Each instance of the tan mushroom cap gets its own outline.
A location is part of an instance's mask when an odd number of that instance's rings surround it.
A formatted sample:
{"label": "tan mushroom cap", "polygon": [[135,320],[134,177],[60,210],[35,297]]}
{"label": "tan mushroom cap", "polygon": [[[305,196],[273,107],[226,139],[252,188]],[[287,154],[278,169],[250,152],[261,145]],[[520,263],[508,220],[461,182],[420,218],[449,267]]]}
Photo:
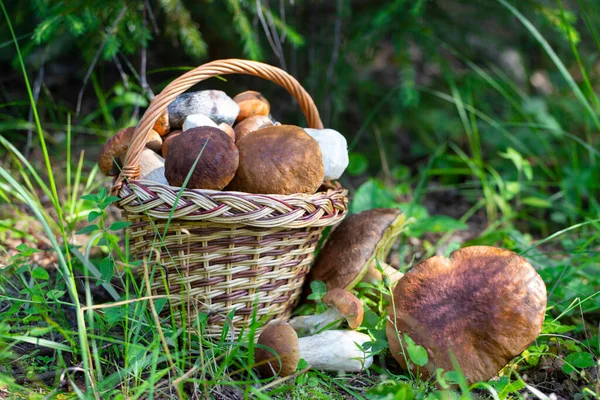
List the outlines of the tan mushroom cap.
{"label": "tan mushroom cap", "polygon": [[341,316],[345,318],[350,328],[355,329],[359,327],[362,323],[364,314],[364,310],[361,302],[356,296],[344,289],[337,288],[327,292],[323,299],[324,304],[330,307],[334,307]]}
{"label": "tan mushroom cap", "polygon": [[219,125],[218,123],[218,128],[225,132],[235,143],[236,137],[236,135],[234,130],[232,126],[226,123],[220,123]]}
{"label": "tan mushroom cap", "polygon": [[234,127],[236,142],[240,140],[248,134],[270,126],[274,125],[270,118],[268,116],[258,115],[254,115],[256,116],[249,117],[245,119],[240,122]]}
{"label": "tan mushroom cap", "polygon": [[202,189],[221,190],[230,182],[237,170],[239,159],[238,150],[230,137],[223,131],[214,127],[202,126],[187,130],[173,139],[168,146],[168,151],[165,158],[165,175],[170,185],[181,187],[192,167],[196,165],[186,186],[190,189]]}
{"label": "tan mushroom cap", "polygon": [[168,112],[169,111],[165,110],[158,119],[155,124],[153,128],[160,136],[164,136],[168,134],[170,130],[170,126],[169,121]]}
{"label": "tan mushroom cap", "polygon": [[148,136],[145,147],[150,149],[157,153],[160,153],[163,144],[163,140],[159,133],[153,129]]}
{"label": "tan mushroom cap", "polygon": [[[269,377],[277,375],[283,377],[293,374],[296,370],[300,358],[299,347],[299,340],[297,335],[293,328],[288,324],[284,323],[270,323],[264,330],[259,337],[257,343],[270,348],[272,351],[263,348],[257,347],[255,351],[255,358],[260,372],[262,376]],[[274,351],[279,356],[279,360],[273,352]]]}
{"label": "tan mushroom cap", "polygon": [[270,104],[266,98],[261,93],[254,91],[245,91],[235,96],[233,99],[240,107],[240,111],[235,122],[239,122],[247,118],[258,115],[268,116],[270,111]]}
{"label": "tan mushroom cap", "polygon": [[179,135],[183,132],[180,130],[176,130],[171,132],[166,136],[164,138],[161,150],[162,156],[166,158],[166,154],[167,154],[170,143]]}
{"label": "tan mushroom cap", "polygon": [[[469,382],[485,381],[496,375],[510,360],[524,351],[537,337],[541,331],[546,305],[546,287],[540,276],[526,260],[509,250],[485,246],[473,246],[454,251],[450,259],[440,256],[433,257],[416,266],[399,281],[394,290],[394,308],[390,304],[389,313],[390,320],[395,322],[401,338],[405,332],[417,344],[427,348],[430,362],[425,366],[425,374],[435,374],[435,369],[454,370],[450,354],[455,356],[463,373]],[[406,369],[396,330],[388,320],[387,335],[391,352],[398,362]]]}
{"label": "tan mushroom cap", "polygon": [[365,211],[346,217],[331,234],[323,247],[320,251],[307,279],[307,288],[309,288],[310,282],[318,280],[325,282],[328,292],[339,287],[350,291],[364,277],[375,259],[384,261],[389,253],[396,237],[400,234],[406,220],[405,215],[398,209],[382,208]]}
{"label": "tan mushroom cap", "polygon": [[[121,162],[121,159],[127,151],[133,138],[135,127],[129,127],[124,129],[123,129],[106,141],[99,154],[98,164],[101,171],[107,176],[113,176],[119,174],[119,169],[114,162],[114,160]],[[162,145],[162,139],[158,133],[152,130],[148,136],[146,143],[146,147],[151,149],[156,152],[160,152]]]}
{"label": "tan mushroom cap", "polygon": [[239,167],[236,174],[226,190],[230,190],[261,194],[280,194],[315,193],[322,183],[324,175],[324,168],[318,143],[301,128],[289,125],[281,125],[261,129],[243,138],[236,143],[239,150]]}

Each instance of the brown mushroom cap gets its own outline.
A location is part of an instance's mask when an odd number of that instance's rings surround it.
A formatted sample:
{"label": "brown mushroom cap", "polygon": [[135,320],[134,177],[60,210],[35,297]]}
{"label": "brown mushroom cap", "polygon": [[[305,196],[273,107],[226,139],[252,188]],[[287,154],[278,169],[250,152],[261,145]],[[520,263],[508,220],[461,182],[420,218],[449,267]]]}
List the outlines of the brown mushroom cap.
{"label": "brown mushroom cap", "polygon": [[389,253],[396,237],[400,234],[405,222],[405,215],[398,209],[385,209],[381,208],[365,211],[346,217],[331,234],[323,247],[320,251],[307,279],[307,288],[312,281],[319,280],[324,282],[328,291],[338,288],[350,290],[362,279],[375,259],[384,261]]}
{"label": "brown mushroom cap", "polygon": [[281,125],[261,129],[239,140],[236,144],[239,150],[239,169],[227,189],[231,190],[262,194],[278,194],[315,193],[323,181],[324,169],[319,146],[317,142],[299,127],[288,125]]}
{"label": "brown mushroom cap", "polygon": [[164,136],[168,134],[170,130],[169,119],[167,110],[165,110],[158,119],[155,124],[153,128],[160,136]]}
{"label": "brown mushroom cap", "polygon": [[247,118],[258,115],[268,116],[270,111],[270,105],[268,101],[261,93],[254,91],[245,91],[235,96],[233,100],[239,105],[240,109],[236,122],[239,122]]}
{"label": "brown mushroom cap", "polygon": [[[298,336],[292,327],[286,323],[272,323],[266,327],[259,337],[257,343],[266,346],[272,350],[261,348],[256,347],[255,354],[256,363],[260,364],[258,368],[262,375],[266,377],[271,377],[277,375],[283,377],[293,374],[296,370],[300,357]],[[279,356],[279,360],[273,353],[273,350]]]}
{"label": "brown mushroom cap", "polygon": [[170,143],[179,135],[183,132],[180,130],[175,130],[170,133],[166,136],[164,138],[161,151],[163,157],[166,157]]}
{"label": "brown mushroom cap", "polygon": [[[399,281],[394,290],[394,308],[390,304],[389,313],[390,320],[395,322],[402,341],[404,332],[417,344],[427,348],[429,359],[425,373],[435,374],[436,367],[454,371],[450,353],[456,357],[462,371],[470,383],[490,379],[513,358],[521,353],[534,341],[541,331],[546,305],[546,290],[544,282],[532,266],[520,256],[508,250],[485,246],[473,246],[454,251],[450,259],[440,256],[433,257],[416,266]],[[398,339],[398,334],[392,323],[388,320],[387,335],[392,354],[406,370],[406,366]]]}
{"label": "brown mushroom cap", "polygon": [[274,125],[270,118],[267,116],[260,115],[256,115],[245,119],[240,122],[234,127],[236,142],[240,140],[247,135],[252,132]]}
{"label": "brown mushroom cap", "polygon": [[159,133],[153,129],[148,136],[147,142],[145,147],[146,147],[152,150],[157,153],[160,153],[163,144],[163,140]]}
{"label": "brown mushroom cap", "polygon": [[99,168],[106,176],[110,176],[118,174],[118,168],[113,168],[114,164],[114,160],[118,158],[121,154],[126,152],[130,144],[135,128],[131,127],[121,130],[107,141],[105,143],[100,152],[98,162]]}
{"label": "brown mushroom cap", "polygon": [[190,129],[175,137],[168,146],[168,150],[165,160],[165,175],[170,185],[181,187],[197,159],[198,161],[193,171],[186,187],[192,189],[204,189],[221,190],[231,181],[238,167],[238,150],[230,137],[219,128],[204,126]]}
{"label": "brown mushroom cap", "polygon": [[364,314],[364,310],[362,304],[358,298],[351,293],[344,289],[336,288],[327,292],[323,299],[324,304],[330,307],[334,307],[341,316],[345,318],[350,328],[355,329],[359,327],[362,323]]}
{"label": "brown mushroom cap", "polygon": [[233,128],[229,124],[225,123],[220,123],[218,126],[218,128],[225,132],[235,143],[236,137],[235,132]]}

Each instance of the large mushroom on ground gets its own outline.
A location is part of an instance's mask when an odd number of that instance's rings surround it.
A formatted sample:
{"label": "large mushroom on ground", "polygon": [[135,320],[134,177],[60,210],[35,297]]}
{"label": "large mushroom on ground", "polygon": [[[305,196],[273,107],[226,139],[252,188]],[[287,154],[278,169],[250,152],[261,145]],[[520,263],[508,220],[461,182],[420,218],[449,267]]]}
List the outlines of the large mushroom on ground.
{"label": "large mushroom on ground", "polygon": [[259,337],[257,343],[263,346],[256,348],[255,355],[257,367],[263,376],[267,377],[278,376],[285,377],[294,373],[301,358],[305,360],[313,369],[335,372],[359,372],[371,365],[373,361],[372,356],[368,356],[357,347],[371,340],[370,336],[355,331],[329,330],[315,335],[299,338],[293,328],[288,323],[270,323]]}
{"label": "large mushroom on ground", "polygon": [[299,127],[288,125],[281,125],[264,128],[242,138],[236,144],[239,151],[239,167],[235,176],[226,190],[239,191],[260,194],[278,194],[315,193],[322,183],[324,174],[321,152],[318,143],[303,130]]}
{"label": "large mushroom on ground", "polygon": [[311,335],[327,328],[338,327],[345,319],[350,329],[357,329],[363,321],[364,311],[362,304],[356,296],[349,292],[340,288],[336,288],[326,293],[322,300],[324,304],[328,307],[323,313],[319,314],[304,316],[299,316],[291,319],[289,322],[299,336],[304,336]]}
{"label": "large mushroom on ground", "polygon": [[[402,350],[407,345],[403,342],[405,333],[418,345],[423,346],[428,352],[429,360],[422,370],[425,376],[434,375],[437,368],[454,371],[452,357],[456,358],[460,369],[469,382],[488,380],[497,374],[510,360],[524,351],[537,337],[541,331],[546,305],[546,290],[544,282],[532,266],[520,256],[508,250],[485,246],[473,246],[454,251],[450,259],[440,256],[433,257],[416,266],[399,281],[394,290],[394,300],[389,309],[389,319],[387,325],[387,336],[391,353],[405,370],[407,366]],[[417,367],[409,363],[411,370]]]}
{"label": "large mushroom on ground", "polygon": [[232,139],[223,131],[214,127],[202,126],[187,130],[177,136],[170,142],[165,161],[165,175],[170,185],[181,187],[184,183],[191,170],[191,175],[186,187],[190,189],[204,189],[221,190],[229,183],[235,174],[238,167],[238,151]]}
{"label": "large mushroom on ground", "polygon": [[377,262],[393,284],[402,277],[401,273],[393,267],[386,264],[385,260],[397,236],[402,232],[406,219],[404,214],[398,209],[373,209],[349,216],[332,232],[324,246],[320,251],[307,279],[307,289],[310,283],[317,280],[324,282],[328,291],[337,288],[351,290],[360,282],[375,283],[382,280],[382,275],[377,266]]}
{"label": "large mushroom on ground", "polygon": [[[107,141],[102,148],[99,155],[98,164],[101,171],[107,176],[113,176],[118,174],[125,155],[133,139],[133,135],[135,131],[135,127],[130,127],[121,130]],[[146,147],[154,151],[158,152],[161,150],[162,140],[160,136],[156,131],[152,130],[148,136],[146,143]]]}

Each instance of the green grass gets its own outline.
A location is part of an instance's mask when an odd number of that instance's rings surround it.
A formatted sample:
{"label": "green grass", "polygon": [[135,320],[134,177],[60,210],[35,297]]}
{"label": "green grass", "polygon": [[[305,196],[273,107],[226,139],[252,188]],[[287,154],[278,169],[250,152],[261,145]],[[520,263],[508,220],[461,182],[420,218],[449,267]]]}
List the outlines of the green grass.
{"label": "green grass", "polygon": [[[444,110],[444,124],[460,134],[423,139],[429,153],[415,173],[397,164],[380,176],[368,177],[366,163],[377,164],[390,156],[378,135],[379,160],[369,160],[361,153],[359,144],[376,125],[386,104],[399,94],[400,88],[389,89],[371,109],[355,137],[349,138],[354,162],[342,183],[351,189],[351,212],[380,207],[400,207],[412,220],[394,249],[401,271],[437,253],[447,254],[461,246],[479,244],[503,246],[520,254],[535,266],[548,287],[548,308],[542,335],[523,354],[513,360],[495,380],[468,385],[460,372],[442,371],[427,381],[418,373],[402,372],[390,355],[384,332],[390,291],[386,284],[358,286],[357,292],[367,310],[362,330],[373,338],[366,351],[377,356],[373,367],[361,374],[339,376],[298,366],[298,373],[288,378],[262,379],[254,369],[255,332],[261,321],[257,321],[233,341],[225,331],[220,340],[210,341],[204,336],[208,315],[200,313],[189,326],[179,324],[173,316],[181,312],[169,303],[170,296],[152,296],[148,283],[165,281],[152,259],[133,261],[125,223],[115,221],[111,211],[117,199],[108,193],[109,182],[99,177],[94,161],[75,145],[74,133],[91,132],[102,141],[120,127],[134,124],[133,109],[147,104],[141,87],[103,89],[94,73],[90,82],[99,107],[72,125],[70,112],[55,104],[49,121],[40,120],[19,45],[27,37],[14,35],[8,13],[0,1],[13,41],[0,43],[1,48],[14,45],[29,102],[0,103],[0,107],[31,106],[41,159],[30,161],[2,134],[0,143],[8,155],[0,166],[0,204],[10,212],[0,215],[0,259],[9,261],[0,276],[0,389],[15,398],[71,397],[76,398],[185,398],[196,392],[198,398],[309,398],[426,399],[469,398],[517,399],[527,396],[543,399],[553,390],[539,375],[573,384],[582,400],[600,397],[597,379],[599,358],[598,319],[600,312],[600,197],[597,131],[600,127],[593,77],[570,34],[567,41],[584,81],[578,83],[550,43],[531,20],[505,0],[497,0],[533,38],[558,72],[554,82],[560,93],[544,100],[523,91],[495,66],[485,68],[439,41],[469,68],[462,76],[447,65],[439,87],[414,86],[428,105],[414,112],[434,117]],[[443,210],[432,215],[423,204],[443,202],[444,193],[457,192],[466,209],[460,215],[446,216]],[[29,128],[29,122],[6,116],[0,122],[0,128],[7,132]],[[574,107],[584,120],[565,129],[556,121]],[[423,363],[419,345],[412,343],[405,350],[405,358],[415,363]],[[50,130],[65,129],[65,143],[47,143]],[[597,37],[583,5],[578,1],[583,19],[597,46]],[[165,231],[155,227],[155,247],[160,249]],[[100,287],[110,297],[110,302],[94,302]],[[51,274],[40,266],[40,258],[57,267]],[[24,242],[12,256],[11,239]],[[561,19],[568,25],[562,2],[558,1]],[[491,97],[502,107],[493,107],[485,101]],[[138,280],[140,268],[148,279]],[[169,317],[159,316],[169,306]]]}

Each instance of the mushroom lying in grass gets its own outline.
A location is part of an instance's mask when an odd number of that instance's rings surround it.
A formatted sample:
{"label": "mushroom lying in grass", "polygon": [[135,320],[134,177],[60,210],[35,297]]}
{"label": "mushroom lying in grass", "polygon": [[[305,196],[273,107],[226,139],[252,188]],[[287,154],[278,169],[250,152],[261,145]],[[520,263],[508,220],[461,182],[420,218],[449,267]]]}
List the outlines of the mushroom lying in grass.
{"label": "mushroom lying in grass", "polygon": [[318,280],[324,282],[328,292],[338,287],[351,291],[360,281],[374,284],[382,280],[382,275],[377,266],[378,262],[387,277],[388,276],[392,285],[402,277],[401,273],[384,262],[397,236],[402,232],[406,219],[404,214],[398,209],[373,209],[349,216],[332,232],[324,246],[320,251],[307,279],[307,289],[311,282]]}
{"label": "mushroom lying in grass", "polygon": [[[113,176],[118,174],[122,165],[123,159],[131,143],[135,129],[134,127],[130,127],[121,130],[104,144],[99,154],[98,164],[101,171],[107,176]],[[161,151],[162,143],[162,139],[156,131],[152,130],[148,136],[146,143],[146,147],[154,151],[159,152]]]}
{"label": "mushroom lying in grass", "polygon": [[314,315],[304,316],[299,316],[291,319],[288,323],[292,326],[299,336],[304,336],[311,335],[324,329],[338,327],[345,319],[350,329],[356,329],[362,324],[364,312],[363,307],[359,299],[351,293],[343,289],[336,288],[326,293],[322,300],[324,304],[329,307],[323,313]]}
{"label": "mushroom lying in grass", "polygon": [[[407,365],[401,350],[407,343],[400,344],[406,333],[416,344],[425,347],[430,359],[422,370],[425,376],[435,375],[436,369],[453,370],[452,355],[456,358],[462,372],[469,382],[488,380],[497,374],[510,360],[524,351],[537,337],[541,331],[546,305],[546,290],[544,282],[532,266],[520,256],[508,250],[485,246],[472,246],[455,251],[449,259],[439,256],[431,258],[413,268],[399,281],[394,290],[394,302],[390,305],[387,334],[390,350],[398,362],[406,369]],[[411,370],[417,368],[411,364]]]}
{"label": "mushroom lying in grass", "polygon": [[259,337],[257,343],[269,348],[256,347],[255,359],[262,375],[266,377],[278,376],[283,377],[291,375],[295,372],[300,359],[304,359],[313,369],[335,372],[359,372],[371,366],[373,360],[372,356],[366,357],[364,352],[358,347],[371,340],[370,336],[355,331],[329,330],[315,335],[299,338],[293,328],[287,323],[273,323],[268,325]]}

